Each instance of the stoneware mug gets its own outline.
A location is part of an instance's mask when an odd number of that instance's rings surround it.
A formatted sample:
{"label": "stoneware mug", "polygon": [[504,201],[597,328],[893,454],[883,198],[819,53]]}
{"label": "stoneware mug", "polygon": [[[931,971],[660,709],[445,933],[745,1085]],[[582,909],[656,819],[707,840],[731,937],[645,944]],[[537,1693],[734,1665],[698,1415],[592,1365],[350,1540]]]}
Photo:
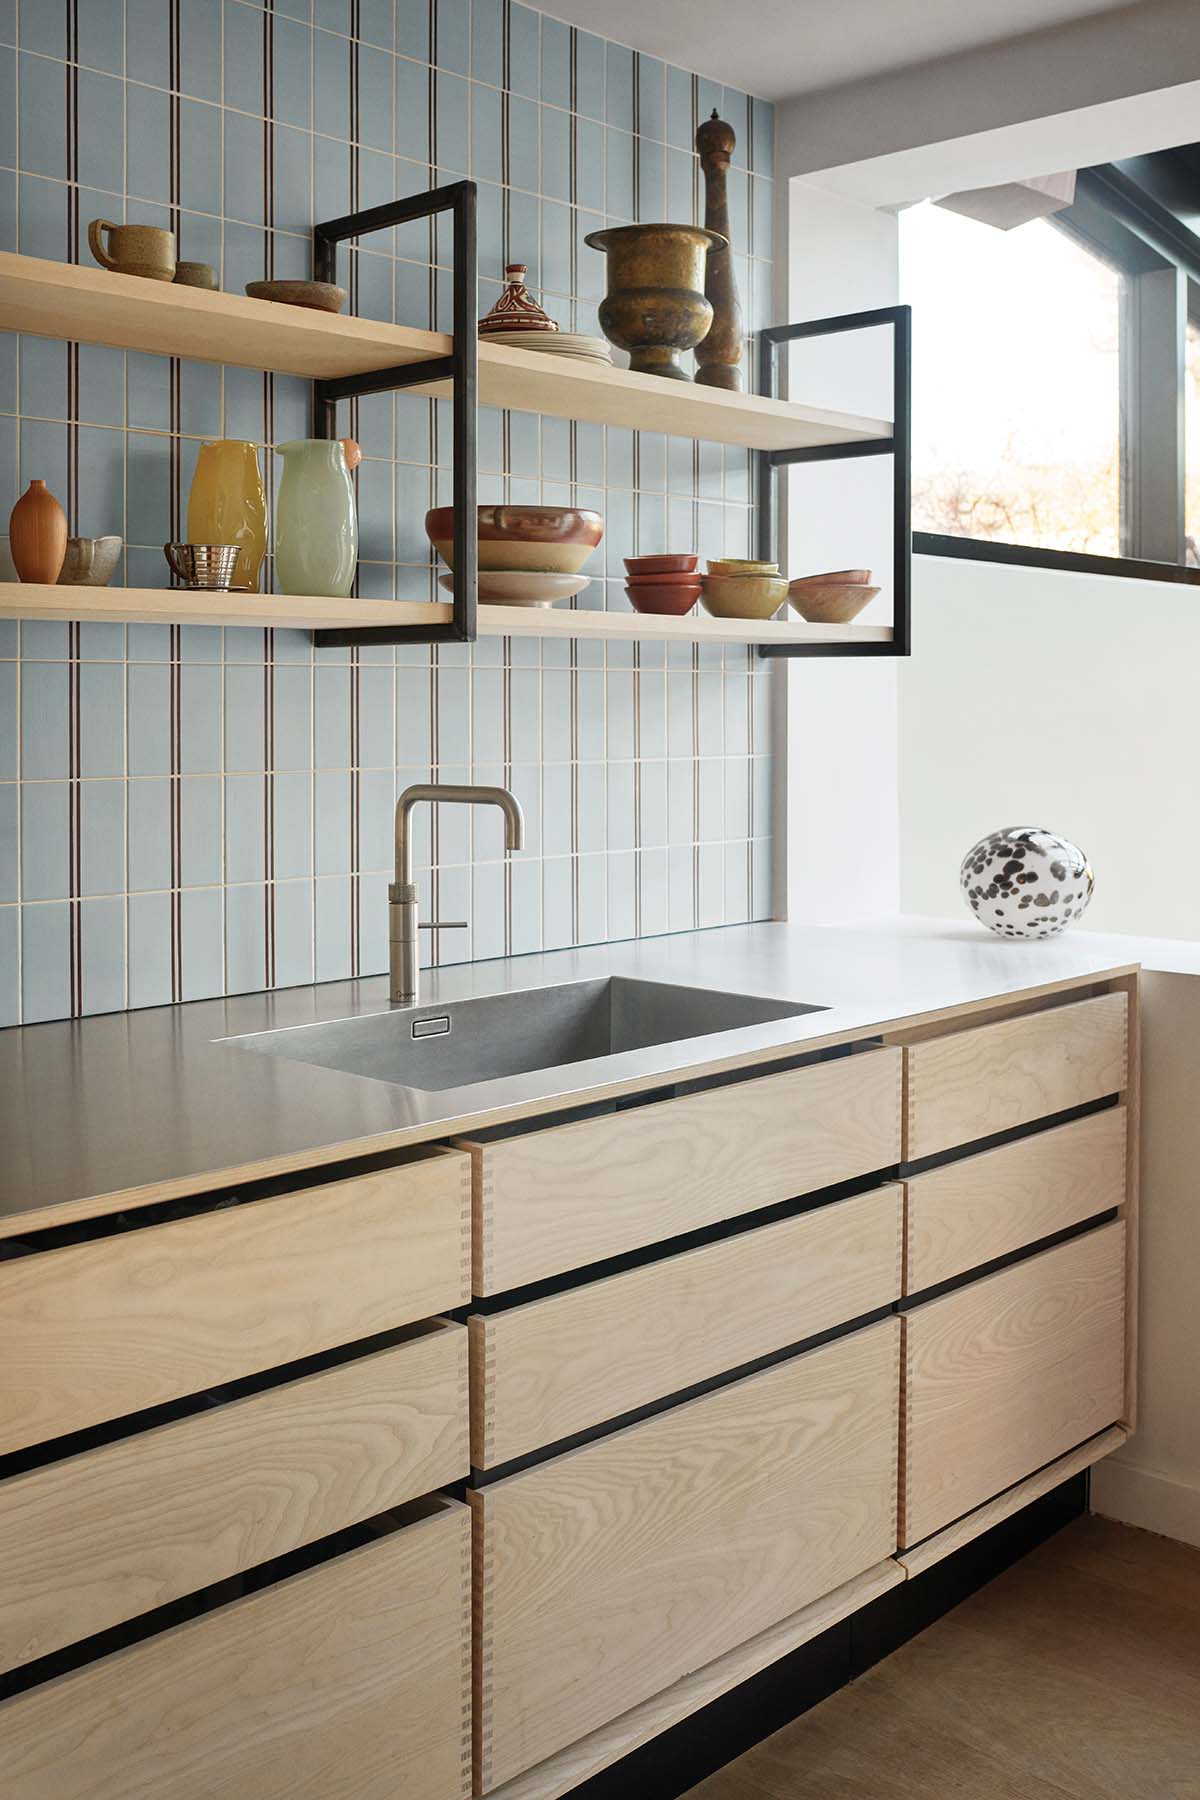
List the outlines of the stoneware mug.
{"label": "stoneware mug", "polygon": [[141,225],[122,225],[97,218],[90,222],[88,229],[89,247],[97,262],[104,268],[118,272],[166,282],[173,281],[176,269],[176,250],[174,233],[166,229]]}

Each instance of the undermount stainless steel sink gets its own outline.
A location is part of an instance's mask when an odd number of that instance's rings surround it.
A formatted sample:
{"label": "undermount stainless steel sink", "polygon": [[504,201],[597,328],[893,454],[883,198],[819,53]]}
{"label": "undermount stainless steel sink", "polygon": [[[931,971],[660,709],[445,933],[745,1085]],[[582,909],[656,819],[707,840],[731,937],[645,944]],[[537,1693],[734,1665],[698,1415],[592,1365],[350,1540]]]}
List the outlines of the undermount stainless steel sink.
{"label": "undermount stainless steel sink", "polygon": [[610,977],[380,1013],[358,1018],[224,1039],[239,1048],[433,1093],[803,1016],[824,1007],[621,977]]}

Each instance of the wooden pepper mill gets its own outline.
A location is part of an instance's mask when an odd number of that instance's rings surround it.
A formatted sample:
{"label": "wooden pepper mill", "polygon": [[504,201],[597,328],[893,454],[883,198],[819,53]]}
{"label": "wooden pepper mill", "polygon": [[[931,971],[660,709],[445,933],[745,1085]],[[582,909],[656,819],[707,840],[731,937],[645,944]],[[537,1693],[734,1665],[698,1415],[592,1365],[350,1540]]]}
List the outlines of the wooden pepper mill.
{"label": "wooden pepper mill", "polygon": [[713,324],[695,352],[697,368],[695,378],[698,383],[735,391],[743,390],[742,372],[739,367],[743,346],[742,322],[733,262],[726,179],[737,138],[732,127],[718,117],[715,108],[710,119],[699,127],[695,141],[706,183],[705,227],[725,237],[727,248],[708,253],[705,293],[713,308]]}

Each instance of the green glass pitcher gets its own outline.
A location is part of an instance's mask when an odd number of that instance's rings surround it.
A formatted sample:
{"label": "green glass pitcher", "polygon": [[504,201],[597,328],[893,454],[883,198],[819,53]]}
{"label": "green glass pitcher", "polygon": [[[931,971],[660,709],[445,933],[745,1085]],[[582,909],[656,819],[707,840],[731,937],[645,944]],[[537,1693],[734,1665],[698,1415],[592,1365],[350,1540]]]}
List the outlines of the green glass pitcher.
{"label": "green glass pitcher", "polygon": [[284,462],[275,519],[275,567],[277,588],[284,593],[347,597],[351,592],[358,556],[358,527],[354,492],[343,444],[338,440],[295,440],[277,447]]}

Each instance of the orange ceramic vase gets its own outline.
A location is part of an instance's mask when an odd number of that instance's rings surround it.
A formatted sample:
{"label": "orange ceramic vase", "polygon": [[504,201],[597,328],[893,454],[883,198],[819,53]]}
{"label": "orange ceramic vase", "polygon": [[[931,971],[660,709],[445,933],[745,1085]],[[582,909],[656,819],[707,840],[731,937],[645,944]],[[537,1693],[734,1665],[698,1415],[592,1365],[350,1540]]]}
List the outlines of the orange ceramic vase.
{"label": "orange ceramic vase", "polygon": [[34,479],[11,512],[9,527],[11,556],[20,580],[26,583],[53,584],[57,582],[65,558],[67,542],[67,521],[62,507],[41,479]]}

